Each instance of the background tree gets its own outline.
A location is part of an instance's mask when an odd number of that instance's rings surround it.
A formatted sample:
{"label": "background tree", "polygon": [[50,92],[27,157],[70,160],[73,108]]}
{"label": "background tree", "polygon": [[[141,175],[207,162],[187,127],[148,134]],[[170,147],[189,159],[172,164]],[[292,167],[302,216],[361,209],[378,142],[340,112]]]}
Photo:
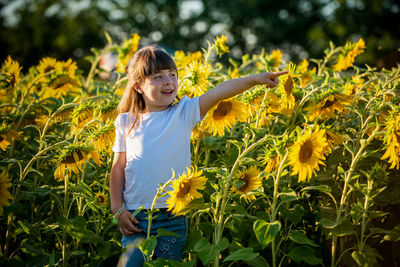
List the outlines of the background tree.
{"label": "background tree", "polygon": [[142,44],[158,42],[171,51],[182,49],[188,51],[194,51],[205,45],[206,40],[210,40],[220,34],[227,34],[233,57],[239,58],[243,53],[257,53],[263,47],[267,49],[280,48],[294,59],[310,56],[315,57],[321,56],[323,50],[331,39],[336,45],[343,44],[347,40],[355,40],[361,37],[365,39],[367,46],[366,52],[358,62],[374,65],[379,58],[400,48],[400,7],[396,0],[314,0],[288,1],[256,0],[233,0],[228,3],[215,0],[188,0],[184,1],[172,0],[139,1],[119,0],[100,1],[82,0],[16,0],[12,1],[2,0],[0,4],[0,45],[6,48],[1,50],[0,59],[4,60],[9,53],[26,67],[36,64],[43,56],[53,56],[61,59],[74,58],[84,70],[86,64],[82,57],[90,53],[90,47],[101,47],[105,44],[104,31],[108,31],[115,41],[121,41],[136,32],[142,35]]}

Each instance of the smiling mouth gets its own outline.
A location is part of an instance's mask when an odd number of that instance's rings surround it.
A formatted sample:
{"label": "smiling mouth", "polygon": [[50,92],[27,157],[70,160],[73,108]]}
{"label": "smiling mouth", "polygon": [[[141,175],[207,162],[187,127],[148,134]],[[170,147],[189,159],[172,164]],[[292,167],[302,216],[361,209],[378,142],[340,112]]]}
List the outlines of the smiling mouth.
{"label": "smiling mouth", "polygon": [[172,90],[167,90],[161,91],[162,94],[167,95],[172,95],[174,91],[175,90],[170,89]]}

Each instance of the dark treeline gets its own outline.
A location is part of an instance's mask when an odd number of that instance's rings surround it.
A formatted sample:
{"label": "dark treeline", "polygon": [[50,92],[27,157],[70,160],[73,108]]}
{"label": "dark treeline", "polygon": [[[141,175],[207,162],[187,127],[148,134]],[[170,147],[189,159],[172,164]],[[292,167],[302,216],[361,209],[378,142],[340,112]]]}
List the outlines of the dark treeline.
{"label": "dark treeline", "polygon": [[187,1],[169,0],[140,1],[124,0],[96,1],[92,0],[14,0],[0,2],[0,27],[1,57],[2,62],[10,54],[26,68],[36,64],[42,57],[51,56],[61,59],[74,58],[82,68],[86,69],[88,63],[82,58],[90,53],[90,47],[101,48],[105,43],[104,31],[108,32],[115,42],[119,42],[135,32],[142,36],[142,44],[157,42],[171,51],[177,50],[194,51],[204,46],[217,35],[223,34],[227,35],[232,52],[232,56],[238,58],[243,53],[259,53],[262,47],[268,51],[279,48],[290,55],[293,60],[306,57],[321,57],[331,40],[338,45],[342,45],[348,40],[357,41],[361,36],[367,44],[367,51],[358,58],[358,63],[366,63],[373,66],[381,66],[383,60],[388,68],[395,63],[400,44],[400,6],[396,0],[312,0],[288,1],[258,0],[234,0],[228,1],[206,0],[191,0]]}

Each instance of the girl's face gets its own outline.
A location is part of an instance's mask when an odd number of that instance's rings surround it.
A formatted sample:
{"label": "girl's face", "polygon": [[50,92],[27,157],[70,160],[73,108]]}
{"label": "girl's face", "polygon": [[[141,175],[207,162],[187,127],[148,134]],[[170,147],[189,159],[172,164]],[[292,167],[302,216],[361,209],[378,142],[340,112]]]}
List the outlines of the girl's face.
{"label": "girl's face", "polygon": [[178,86],[177,74],[175,69],[164,69],[157,73],[152,74],[146,77],[144,81],[141,85],[136,88],[142,95],[144,99],[147,108],[146,112],[162,111],[168,108],[173,102],[177,94]]}

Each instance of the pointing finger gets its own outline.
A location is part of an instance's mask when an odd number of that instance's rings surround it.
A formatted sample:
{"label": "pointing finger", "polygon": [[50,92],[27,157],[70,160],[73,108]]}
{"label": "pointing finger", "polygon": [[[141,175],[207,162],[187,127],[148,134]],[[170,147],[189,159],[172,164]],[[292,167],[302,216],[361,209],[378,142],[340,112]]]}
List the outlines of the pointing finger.
{"label": "pointing finger", "polygon": [[279,76],[284,75],[290,72],[286,71],[281,71],[279,72],[271,72],[270,75],[271,78],[275,78]]}

